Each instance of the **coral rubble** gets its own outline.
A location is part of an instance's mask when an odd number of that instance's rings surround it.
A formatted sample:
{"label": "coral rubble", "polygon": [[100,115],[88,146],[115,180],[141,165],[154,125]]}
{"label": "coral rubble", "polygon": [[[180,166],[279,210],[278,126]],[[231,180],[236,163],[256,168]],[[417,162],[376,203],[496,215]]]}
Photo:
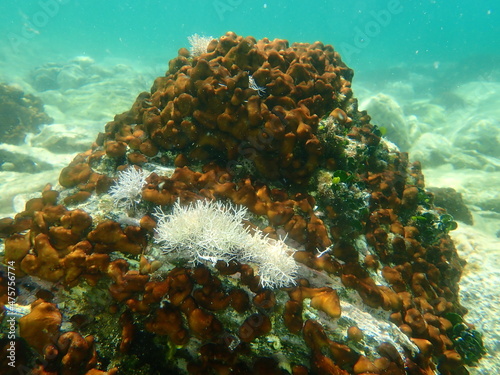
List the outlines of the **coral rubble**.
{"label": "coral rubble", "polygon": [[[4,263],[15,266],[18,279],[33,277],[52,282],[33,302],[19,322],[21,341],[30,345],[22,364],[40,374],[232,374],[435,374],[467,373],[463,364],[479,358],[484,352],[466,353],[448,317],[466,314],[458,299],[458,283],[464,263],[458,256],[448,233],[456,225],[450,216],[433,205],[433,196],[426,191],[419,163],[410,164],[406,155],[384,140],[366,112],[359,111],[350,86],[353,74],[330,45],[261,40],[228,33],[193,55],[184,47],[171,62],[165,76],[156,79],[150,92],[141,93],[130,110],[110,121],[89,150],[80,154],[61,172],[58,191],[47,185],[40,198],[30,200],[21,214],[0,221],[0,235],[5,238]],[[260,249],[258,261],[251,256],[204,259],[203,246],[220,252],[220,246],[239,246],[236,240],[217,239],[217,229],[206,223],[208,233],[193,227],[198,243],[189,244],[189,225],[176,232],[168,219],[174,203],[186,222],[191,214],[199,200],[217,201],[235,216],[217,222],[233,225],[237,212],[245,214],[240,242],[259,237],[255,244],[241,243],[240,252],[251,246],[285,242],[294,249],[293,283],[268,283],[260,279],[272,272],[272,254]],[[471,340],[480,337],[464,322],[459,329]],[[166,258],[162,244],[176,247]],[[192,220],[198,226],[205,224],[199,215]],[[181,242],[174,238],[175,232],[183,235]]]}

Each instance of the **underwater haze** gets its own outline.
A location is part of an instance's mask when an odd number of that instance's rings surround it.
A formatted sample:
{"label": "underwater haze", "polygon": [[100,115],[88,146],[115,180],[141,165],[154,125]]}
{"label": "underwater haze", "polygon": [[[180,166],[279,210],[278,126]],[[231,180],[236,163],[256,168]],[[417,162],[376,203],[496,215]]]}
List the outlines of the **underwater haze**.
{"label": "underwater haze", "polygon": [[[309,43],[320,41],[333,46],[347,66],[354,70],[353,95],[389,143],[422,164],[426,186],[458,223],[458,229],[450,232],[459,253],[467,262],[460,284],[461,302],[469,311],[465,319],[483,333],[487,353],[478,365],[468,368],[471,374],[500,374],[500,294],[498,290],[500,263],[500,6],[499,0],[425,0],[421,1],[403,0],[205,0],[141,0],[1,0],[0,9],[0,219],[24,210],[25,203],[40,192],[48,182],[57,187],[59,172],[72,161],[77,152],[88,150],[105,125],[117,115],[129,109],[140,92],[149,91],[155,78],[164,75],[181,48],[190,48],[189,38],[195,34],[217,39],[231,30],[238,35]],[[8,95],[27,98],[41,113],[32,114],[35,122],[16,135],[8,121],[20,122],[22,117],[5,112]]]}
{"label": "underwater haze", "polygon": [[270,39],[279,38],[309,43],[319,40],[335,46],[349,66],[359,72],[378,67],[395,66],[401,64],[474,63],[479,65],[498,60],[500,52],[500,13],[497,2],[487,0],[450,2],[434,0],[421,1],[385,0],[359,1],[248,1],[244,0],[182,1],[127,1],[29,0],[1,2],[0,31],[2,38],[2,55],[7,62],[12,54],[37,59],[33,64],[48,60],[51,56],[68,57],[86,55],[98,59],[109,57],[130,59],[138,62],[167,61],[176,53],[177,49],[186,45],[186,38],[195,33],[217,37],[231,30],[241,35],[251,35],[258,39],[265,37]]}

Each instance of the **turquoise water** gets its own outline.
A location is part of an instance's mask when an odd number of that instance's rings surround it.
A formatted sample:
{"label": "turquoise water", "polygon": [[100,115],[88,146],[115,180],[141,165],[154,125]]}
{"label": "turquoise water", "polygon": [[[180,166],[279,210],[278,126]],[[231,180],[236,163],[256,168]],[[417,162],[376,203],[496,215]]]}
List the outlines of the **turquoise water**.
{"label": "turquoise water", "polygon": [[103,57],[130,58],[144,63],[166,61],[172,57],[178,48],[186,45],[186,37],[195,33],[217,37],[230,30],[242,35],[251,35],[255,37],[283,38],[293,41],[312,42],[319,40],[335,46],[350,66],[361,72],[369,68],[402,64],[427,64],[473,60],[479,65],[483,59],[500,56],[500,11],[497,1],[486,0],[468,1],[441,1],[437,0],[417,1],[388,0],[364,1],[251,1],[247,0],[171,1],[146,0],[142,1],[60,0],[24,0],[20,1],[3,1],[0,7],[0,28],[2,57],[8,61],[12,54],[47,60],[56,56],[88,55],[98,59]]}
{"label": "turquoise water", "polygon": [[[189,48],[188,37],[196,33],[217,38],[229,31],[245,36],[287,39],[291,42],[321,42],[333,45],[340,53],[345,63],[355,71],[354,93],[360,100],[360,107],[368,109],[374,124],[387,128],[387,137],[413,158],[422,161],[428,186],[453,187],[461,194],[474,219],[474,225],[459,223],[459,233],[454,239],[469,267],[461,282],[463,304],[471,311],[468,317],[485,335],[491,358],[481,363],[485,368],[473,374],[494,374],[496,363],[493,359],[500,350],[500,309],[498,305],[498,255],[500,231],[500,68],[500,3],[496,0],[431,0],[419,1],[387,0],[311,1],[281,0],[134,1],[100,0],[3,0],[0,4],[0,82],[20,86],[24,91],[41,97],[49,114],[68,134],[60,147],[67,149],[46,155],[39,148],[55,151],[50,139],[40,137],[29,144],[40,147],[29,152],[23,143],[22,152],[0,142],[0,168],[0,187],[0,218],[22,210],[22,199],[15,204],[16,195],[41,191],[47,182],[56,183],[61,168],[67,165],[76,151],[85,151],[113,115],[129,109],[138,93],[149,89],[155,77],[164,73],[180,47]],[[89,65],[84,77],[75,76],[55,88],[39,87],[34,83],[33,71],[47,63],[55,64],[59,70],[80,73],[80,65]],[[2,160],[7,151],[16,157],[29,159],[34,171],[27,185],[24,171],[11,170],[18,166],[10,160]],[[76,56],[85,56],[91,59],[72,61]]]}

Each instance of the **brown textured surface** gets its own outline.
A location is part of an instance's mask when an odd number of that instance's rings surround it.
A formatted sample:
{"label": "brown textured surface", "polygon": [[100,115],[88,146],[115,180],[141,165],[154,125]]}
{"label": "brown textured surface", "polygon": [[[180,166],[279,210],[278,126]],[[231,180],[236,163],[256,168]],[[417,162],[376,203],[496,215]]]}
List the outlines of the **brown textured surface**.
{"label": "brown textured surface", "polygon": [[[410,164],[406,154],[395,152],[389,155],[367,113],[359,111],[349,85],[353,75],[330,45],[258,40],[229,33],[210,43],[207,53],[191,59],[183,49],[170,63],[167,75],[156,79],[150,93],[141,93],[129,111],[115,117],[98,137],[91,150],[78,155],[60,174],[60,185],[72,191],[61,203],[57,193],[47,186],[41,198],[34,198],[16,218],[0,220],[0,235],[6,239],[6,260],[19,263],[19,275],[27,274],[58,283],[70,290],[77,285],[106,291],[108,316],[120,334],[112,357],[102,358],[108,362],[120,359],[125,373],[127,360],[133,357],[138,368],[145,365],[171,370],[182,356],[189,374],[229,374],[283,374],[276,359],[255,349],[268,344],[267,337],[282,329],[303,345],[289,357],[292,374],[432,374],[439,358],[444,358],[440,369],[444,375],[464,369],[446,332],[452,324],[442,316],[448,312],[465,313],[458,300],[458,284],[463,264],[446,232],[432,232],[432,239],[413,218],[422,211],[423,177],[419,163]],[[179,265],[158,277],[157,266],[143,257],[155,226],[153,207],[169,206],[177,200],[184,204],[203,198],[225,200],[244,206],[268,225],[264,229],[271,237],[284,230],[300,249],[294,256],[312,274],[322,274],[341,282],[346,290],[355,290],[365,305],[387,311],[392,322],[413,339],[422,352],[413,358],[409,352],[404,358],[389,342],[378,346],[376,358],[367,358],[345,344],[347,339],[332,340],[321,319],[334,320],[342,316],[339,292],[328,286],[314,286],[304,277],[285,291],[264,290],[251,264],[217,264],[216,270],[201,266]],[[147,163],[177,168],[169,178],[152,172],[142,191],[140,226],[124,225],[107,216],[92,217],[83,210],[64,207],[107,192],[114,174],[103,172],[107,167],[119,172],[130,164],[143,165]],[[48,363],[62,374],[77,366],[95,372],[95,346],[104,345],[76,332],[57,332],[52,333],[72,345]],[[143,340],[157,350],[169,348],[172,362],[149,362]],[[372,254],[360,254],[354,239],[364,237]],[[371,275],[379,268],[388,286],[378,285]],[[249,75],[266,91],[261,93],[249,87]],[[362,340],[363,333],[351,331],[349,341]],[[30,333],[25,339],[38,350],[42,349]],[[310,308],[317,312],[317,320],[302,313]],[[33,323],[38,308],[24,318]],[[319,258],[318,251],[329,250]]]}

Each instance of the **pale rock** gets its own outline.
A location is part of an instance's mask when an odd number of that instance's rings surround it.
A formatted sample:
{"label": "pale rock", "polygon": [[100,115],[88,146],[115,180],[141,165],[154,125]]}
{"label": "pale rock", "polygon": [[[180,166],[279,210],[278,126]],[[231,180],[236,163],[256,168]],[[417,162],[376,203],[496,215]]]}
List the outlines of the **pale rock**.
{"label": "pale rock", "polygon": [[98,128],[102,127],[101,122],[95,123],[90,122],[86,124],[81,124],[77,127],[63,124],[53,124],[44,126],[39,133],[28,138],[29,144],[34,147],[40,147],[49,150],[54,153],[67,153],[71,154],[75,152],[82,152],[88,149],[98,132]]}
{"label": "pale rock", "polygon": [[73,88],[78,88],[85,84],[87,79],[86,75],[80,66],[76,65],[70,65],[62,68],[60,72],[57,75],[57,83],[59,88],[64,90]]}
{"label": "pale rock", "polygon": [[447,120],[447,115],[445,109],[442,107],[433,103],[432,100],[426,100],[422,100],[412,101],[405,105],[404,108],[405,113],[410,113],[416,116],[420,122],[428,124],[432,127],[433,131],[439,131],[443,128],[443,124],[446,124]]}
{"label": "pale rock", "polygon": [[454,93],[461,97],[468,106],[475,109],[475,113],[481,116],[492,114],[497,115],[500,107],[500,95],[497,94],[500,92],[500,82],[490,82],[485,80],[483,81],[478,81],[468,82],[459,86],[458,88],[454,90]]}
{"label": "pale rock", "polygon": [[433,133],[423,133],[412,145],[409,151],[411,160],[416,161],[420,161],[424,167],[433,167],[441,165],[447,162],[452,155],[457,152],[446,137]]}
{"label": "pale rock", "polygon": [[41,191],[48,182],[56,186],[61,169],[68,165],[74,156],[74,154],[55,154],[43,148],[37,147],[29,147],[25,145],[19,146],[4,144],[0,144],[0,158],[3,164],[7,163],[7,170],[0,170],[1,191],[0,198],[0,217],[10,216],[19,211],[14,209],[13,204],[14,197],[20,194],[32,193]]}
{"label": "pale rock", "polygon": [[468,367],[472,375],[487,375],[496,373],[500,365],[500,292],[498,286],[500,263],[498,252],[500,245],[500,239],[486,235],[472,227],[461,224],[458,229],[450,233],[460,256],[467,260],[460,282],[460,296],[462,305],[470,311],[464,316],[468,323],[474,324],[475,328],[483,333],[483,340],[488,354],[480,361],[480,367]]}
{"label": "pale rock", "polygon": [[500,122],[497,118],[478,116],[473,116],[465,121],[457,130],[454,136],[453,142],[456,147],[465,150],[473,150],[485,155],[500,158]]}
{"label": "pale rock", "polygon": [[368,111],[373,124],[386,128],[386,132],[385,137],[396,144],[402,151],[407,151],[410,146],[410,141],[407,121],[402,109],[392,97],[381,93],[379,93],[365,100],[360,103],[360,108]]}

